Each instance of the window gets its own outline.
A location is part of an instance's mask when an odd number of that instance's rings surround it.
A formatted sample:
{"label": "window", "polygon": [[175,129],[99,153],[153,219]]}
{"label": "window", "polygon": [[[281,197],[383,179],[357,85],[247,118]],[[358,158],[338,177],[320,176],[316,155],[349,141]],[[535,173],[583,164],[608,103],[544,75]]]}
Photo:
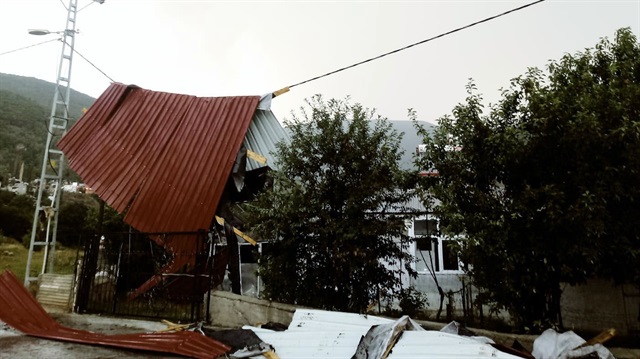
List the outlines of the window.
{"label": "window", "polygon": [[257,263],[258,247],[250,244],[246,244],[242,243],[241,245],[240,243],[240,260],[242,264],[255,263]]}
{"label": "window", "polygon": [[417,236],[421,236],[438,235],[438,224],[436,220],[430,219],[421,219],[419,220],[414,220],[414,236],[419,237]]}
{"label": "window", "polygon": [[442,266],[443,270],[453,270],[457,271],[460,270],[459,263],[459,259],[457,254],[453,247],[453,241],[449,240],[442,240],[442,261],[443,265]]}
{"label": "window", "polygon": [[435,272],[452,271],[461,271],[459,258],[455,250],[454,242],[441,237],[439,231],[439,224],[437,220],[433,219],[415,219],[413,222],[413,234],[415,242],[416,271],[425,273],[431,269]]}

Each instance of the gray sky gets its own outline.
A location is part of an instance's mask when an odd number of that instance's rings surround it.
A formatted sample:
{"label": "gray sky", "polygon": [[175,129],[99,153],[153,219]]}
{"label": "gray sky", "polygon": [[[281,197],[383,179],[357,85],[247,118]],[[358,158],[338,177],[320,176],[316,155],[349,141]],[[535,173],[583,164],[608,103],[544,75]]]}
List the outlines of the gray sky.
{"label": "gray sky", "polygon": [[[94,4],[78,13],[76,49],[116,81],[155,90],[202,96],[260,95],[324,73],[430,37],[530,2],[526,1],[268,1],[107,0],[104,5]],[[273,111],[282,119],[301,106],[305,98],[321,92],[326,97],[342,98],[346,95],[368,107],[375,107],[381,115],[396,120],[406,120],[407,107],[416,109],[420,120],[433,122],[465,99],[467,78],[473,78],[488,102],[499,99],[499,88],[508,86],[510,79],[524,73],[529,66],[544,67],[548,61],[595,45],[600,37],[612,37],[616,29],[629,26],[640,38],[640,0],[605,1],[549,0],[521,11],[347,71],[297,87],[274,100]],[[41,28],[55,31],[64,30],[68,0],[0,0],[0,53],[49,39],[26,34],[28,28]],[[61,44],[54,42],[0,56],[0,72],[29,76],[55,82]],[[110,81],[79,57],[74,56],[71,84],[74,89],[98,97]],[[90,0],[79,0],[79,9],[88,4]]]}

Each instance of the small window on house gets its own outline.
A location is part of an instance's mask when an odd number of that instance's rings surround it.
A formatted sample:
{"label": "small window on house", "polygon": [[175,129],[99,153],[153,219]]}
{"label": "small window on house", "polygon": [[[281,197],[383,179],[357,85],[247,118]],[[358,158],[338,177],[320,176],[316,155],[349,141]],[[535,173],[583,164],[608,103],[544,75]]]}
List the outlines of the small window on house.
{"label": "small window on house", "polygon": [[436,272],[440,271],[440,266],[438,258],[438,242],[437,238],[433,237],[417,237],[416,240],[416,270],[420,272],[428,271],[430,267]]}
{"label": "small window on house", "polygon": [[450,240],[442,240],[442,248],[443,254],[442,252],[443,264],[443,270],[460,270],[459,263],[459,259],[454,247],[454,242]]}
{"label": "small window on house", "polygon": [[423,251],[432,251],[433,241],[438,239],[436,239],[432,237],[420,237],[416,238],[416,245],[418,250]]}
{"label": "small window on house", "polygon": [[244,245],[240,245],[240,259],[241,263],[257,263],[257,261],[258,247],[250,244],[242,244]]}
{"label": "small window on house", "polygon": [[414,236],[422,236],[437,235],[437,221],[433,220],[414,220]]}

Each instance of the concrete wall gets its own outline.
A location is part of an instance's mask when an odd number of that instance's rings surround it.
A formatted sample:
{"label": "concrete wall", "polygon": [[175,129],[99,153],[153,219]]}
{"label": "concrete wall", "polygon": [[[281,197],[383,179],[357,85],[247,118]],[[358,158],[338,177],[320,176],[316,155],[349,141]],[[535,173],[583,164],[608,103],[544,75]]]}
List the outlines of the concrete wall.
{"label": "concrete wall", "polygon": [[[640,290],[632,285],[614,286],[611,282],[603,280],[591,280],[586,285],[576,286],[565,286],[561,301],[563,322],[566,329],[594,332],[600,332],[609,328],[615,328],[620,336],[631,337],[640,337]],[[439,283],[445,292],[454,291],[453,311],[454,315],[460,317],[462,313],[462,297],[459,292],[462,287],[461,274],[453,274],[437,273]],[[427,313],[432,314],[438,309],[439,297],[436,285],[430,275],[419,274],[417,278],[412,280],[411,284],[427,295],[429,303]],[[499,313],[496,317],[508,323],[509,319],[508,313]],[[483,315],[488,316],[489,310],[485,306]],[[472,289],[473,298],[477,295],[477,290]],[[474,306],[474,312],[477,316],[478,308]],[[449,300],[445,299],[445,306]]]}
{"label": "concrete wall", "polygon": [[615,328],[620,335],[635,337],[640,337],[640,292],[637,288],[630,285],[620,286],[614,286],[611,282],[603,280],[591,280],[585,285],[565,287],[561,301],[563,321],[564,326],[569,329],[597,332],[610,328]]}
{"label": "concrete wall", "polygon": [[[417,278],[411,280],[415,288],[420,291],[427,294],[430,306],[436,306],[439,301],[439,295],[436,284],[430,274],[424,273],[419,273]],[[441,287],[445,292],[445,293],[450,291],[455,293],[460,291],[462,287],[461,274],[451,273],[436,273],[436,276]],[[456,305],[462,306],[460,295],[454,295]]]}
{"label": "concrete wall", "polygon": [[212,291],[211,296],[210,314],[213,326],[227,328],[236,328],[246,325],[256,325],[271,322],[281,323],[288,326],[297,307],[292,305],[285,304],[239,295],[224,291]]}

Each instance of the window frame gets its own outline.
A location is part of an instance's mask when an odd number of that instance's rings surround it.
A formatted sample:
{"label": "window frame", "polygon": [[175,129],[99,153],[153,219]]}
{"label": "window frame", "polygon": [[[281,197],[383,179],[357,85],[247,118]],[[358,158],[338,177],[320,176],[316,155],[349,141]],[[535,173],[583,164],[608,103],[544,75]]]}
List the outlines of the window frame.
{"label": "window frame", "polygon": [[[412,267],[420,274],[429,274],[430,263],[424,263],[422,269],[418,269],[418,262],[424,262],[422,257],[419,252],[417,239],[432,237],[431,251],[431,255],[434,261],[434,273],[439,274],[463,274],[463,264],[458,257],[457,264],[457,269],[444,269],[445,262],[444,257],[444,243],[447,241],[453,241],[456,239],[447,238],[442,235],[439,230],[440,222],[435,216],[427,214],[428,215],[418,216],[413,218],[409,230],[409,236],[414,239],[412,246],[412,255],[416,257],[416,261],[414,262]],[[426,234],[416,234],[416,222],[418,221],[435,221],[436,224],[435,233],[431,234],[428,230]],[[430,228],[428,222],[427,222],[426,229]],[[429,250],[423,250],[420,252],[426,252]],[[426,253],[423,259],[427,259]]]}

